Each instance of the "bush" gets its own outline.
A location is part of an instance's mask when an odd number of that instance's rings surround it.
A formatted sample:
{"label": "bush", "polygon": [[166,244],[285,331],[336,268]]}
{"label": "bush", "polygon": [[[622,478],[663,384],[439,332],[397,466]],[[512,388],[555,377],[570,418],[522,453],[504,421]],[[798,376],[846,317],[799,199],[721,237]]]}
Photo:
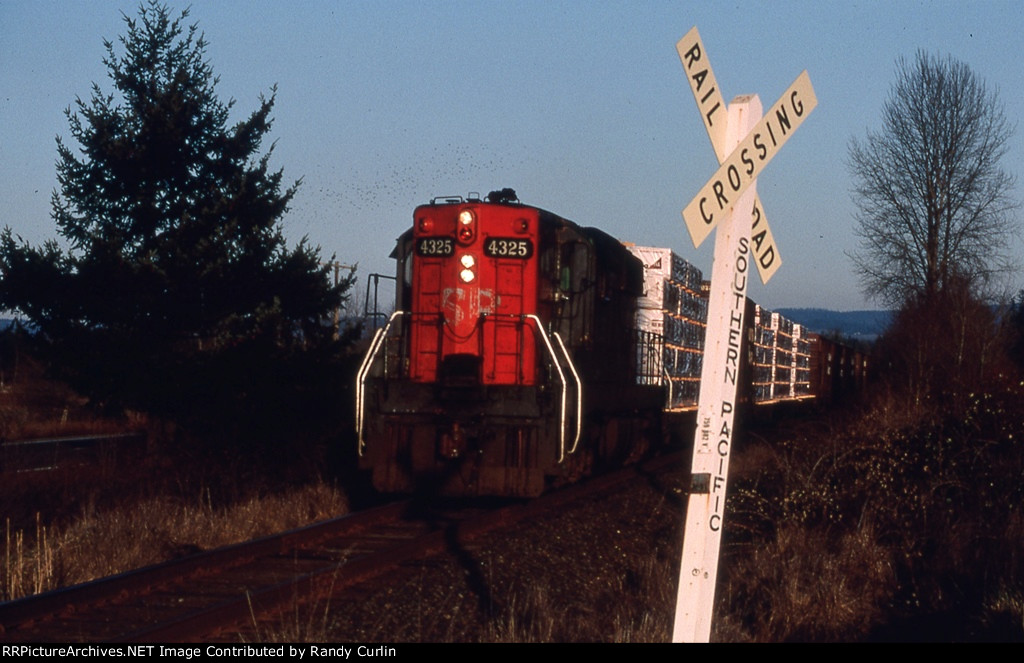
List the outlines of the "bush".
{"label": "bush", "polygon": [[[882,637],[882,627],[913,618],[929,624],[940,615],[953,615],[962,632],[918,631],[915,638],[1024,638],[1018,588],[1024,573],[1019,547],[1024,497],[1024,389],[1021,384],[991,392],[963,394],[963,411],[934,417],[924,409],[916,420],[888,419],[878,413],[892,409],[876,406],[855,424],[825,440],[817,436],[786,439],[768,444],[758,453],[764,465],[755,475],[739,477],[729,505],[732,535],[724,596],[729,597],[728,633],[761,640],[796,639],[826,640]],[[908,637],[898,627],[883,637]],[[993,621],[986,616],[994,612],[1003,616]]]}

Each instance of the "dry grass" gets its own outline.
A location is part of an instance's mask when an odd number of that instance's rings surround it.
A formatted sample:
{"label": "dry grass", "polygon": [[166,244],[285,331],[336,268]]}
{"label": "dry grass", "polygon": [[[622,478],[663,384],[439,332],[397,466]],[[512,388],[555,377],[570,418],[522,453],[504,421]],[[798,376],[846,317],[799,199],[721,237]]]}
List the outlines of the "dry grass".
{"label": "dry grass", "polygon": [[762,546],[753,546],[743,554],[734,551],[726,568],[725,580],[720,587],[720,621],[716,626],[716,640],[726,641],[847,640],[864,638],[881,620],[885,603],[895,592],[895,578],[887,552],[876,540],[870,524],[858,530],[842,534],[834,544],[824,546],[820,532],[793,526],[782,526],[773,540]]}
{"label": "dry grass", "polygon": [[47,528],[38,517],[36,531],[30,535],[7,525],[3,574],[0,585],[3,601],[122,572],[188,554],[275,533],[346,513],[347,501],[341,489],[319,482],[284,493],[246,498],[228,506],[214,507],[206,493],[200,493],[191,500],[169,497],[156,497],[102,511],[87,503],[78,516],[65,525]]}
{"label": "dry grass", "polygon": [[[636,559],[606,578],[606,582],[569,598],[562,592],[547,586],[521,584],[512,589],[503,609],[486,623],[477,637],[483,642],[665,642],[671,637],[671,611],[675,598],[675,576],[678,572],[674,565],[651,556]],[[572,601],[573,605],[566,606],[567,599]]]}
{"label": "dry grass", "polygon": [[984,624],[993,630],[1004,632],[1024,632],[1024,589],[1004,587],[998,594],[988,599],[984,605],[983,620]]}
{"label": "dry grass", "polygon": [[317,479],[304,482],[302,478],[319,476],[322,465],[306,456],[312,446],[297,441],[279,449],[274,458],[237,453],[236,448],[213,441],[184,440],[173,425],[150,422],[137,414],[115,419],[100,417],[65,385],[46,379],[41,364],[22,354],[15,371],[7,367],[5,383],[0,384],[0,439],[7,440],[148,430],[148,445],[102,450],[92,464],[77,466],[69,464],[54,471],[6,474],[0,492],[4,533],[3,565],[0,569],[0,600],[8,600],[98,578],[188,554],[300,526],[348,512],[348,500],[341,488]]}
{"label": "dry grass", "polygon": [[[713,641],[839,641],[885,639],[944,640],[1024,640],[1024,445],[1024,384],[998,392],[965,396],[965,409],[947,413],[933,403],[883,399],[855,417],[819,419],[739,444],[732,472]],[[533,525],[516,541],[501,541],[488,553],[466,554],[454,576],[424,574],[417,580],[388,589],[362,623],[348,618],[353,607],[324,601],[306,606],[300,600],[273,625],[253,625],[260,641],[417,640],[476,640],[490,642],[602,641],[607,642],[667,641],[670,637],[678,570],[679,486],[652,484],[644,494]],[[0,598],[8,599],[297,526],[347,511],[346,497],[338,488],[319,481],[302,488],[257,490],[241,475],[243,458],[236,469],[211,469],[200,478],[173,478],[173,468],[159,465],[138,468],[139,477],[167,474],[160,490],[121,491],[116,469],[102,469],[84,495],[66,487],[38,492],[58,508],[13,522],[7,513]],[[203,488],[214,474],[227,477],[226,485]]]}
{"label": "dry grass", "polygon": [[336,625],[335,606],[332,602],[331,593],[334,587],[333,577],[324,597],[311,602],[300,596],[295,595],[290,609],[275,615],[271,621],[262,621],[258,619],[250,600],[251,632],[239,635],[239,640],[243,642],[274,643],[317,643],[337,641],[332,635]]}
{"label": "dry grass", "polygon": [[5,379],[0,381],[0,440],[19,440],[66,436],[121,433],[127,429],[140,430],[146,426],[145,418],[134,413],[120,419],[100,416],[89,408],[87,399],[76,394],[66,385],[46,379],[42,365],[26,355],[20,355],[18,370],[12,371],[6,366],[0,373]]}
{"label": "dry grass", "polygon": [[48,538],[46,528],[41,524],[41,519],[37,516],[35,536],[26,543],[25,533],[21,530],[12,530],[9,517],[5,523],[5,539],[3,577],[0,581],[0,600],[10,600],[22,596],[39,593],[52,588],[53,551]]}
{"label": "dry grass", "polygon": [[962,410],[944,410],[935,403],[880,401],[859,416],[829,431],[763,440],[748,449],[728,505],[724,584],[720,584],[718,638],[724,640],[1024,640],[1019,586],[1024,576],[1023,534],[1021,504],[1024,499],[1024,384],[964,395]]}

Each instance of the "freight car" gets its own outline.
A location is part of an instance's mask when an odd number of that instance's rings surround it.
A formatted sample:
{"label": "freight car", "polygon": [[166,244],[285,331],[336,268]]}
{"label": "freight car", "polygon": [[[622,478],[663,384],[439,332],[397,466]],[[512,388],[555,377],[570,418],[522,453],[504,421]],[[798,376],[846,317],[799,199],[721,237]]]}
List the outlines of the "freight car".
{"label": "freight car", "polygon": [[810,334],[811,348],[811,381],[814,386],[814,396],[822,402],[842,401],[864,391],[868,380],[868,358],[865,353],[842,343],[816,334]]}
{"label": "freight car", "polygon": [[[374,487],[381,492],[427,491],[450,495],[537,496],[549,486],[629,461],[666,438],[665,413],[691,411],[696,407],[707,307],[706,286],[699,271],[668,250],[625,245],[598,229],[583,227],[547,211],[521,204],[508,189],[487,196],[437,198],[413,211],[413,226],[399,237],[392,256],[397,262],[396,310],[375,335],[358,372],[356,388],[356,434],[360,467],[371,472]],[[812,396],[812,346],[802,328],[749,302],[746,340],[748,399],[757,403]]]}

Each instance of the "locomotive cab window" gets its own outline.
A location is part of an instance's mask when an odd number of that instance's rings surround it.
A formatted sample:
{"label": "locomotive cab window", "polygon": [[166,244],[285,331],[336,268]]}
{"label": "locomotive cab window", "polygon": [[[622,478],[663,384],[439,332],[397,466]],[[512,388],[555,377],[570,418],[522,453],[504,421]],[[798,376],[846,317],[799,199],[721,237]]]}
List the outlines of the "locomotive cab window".
{"label": "locomotive cab window", "polygon": [[396,268],[397,288],[395,305],[398,310],[405,310],[408,306],[411,294],[413,262],[412,255],[413,240],[411,230],[397,239],[395,248],[389,256],[396,261]]}
{"label": "locomotive cab window", "polygon": [[567,294],[581,294],[586,287],[588,280],[589,246],[582,242],[575,241],[565,243],[561,247],[560,289]]}

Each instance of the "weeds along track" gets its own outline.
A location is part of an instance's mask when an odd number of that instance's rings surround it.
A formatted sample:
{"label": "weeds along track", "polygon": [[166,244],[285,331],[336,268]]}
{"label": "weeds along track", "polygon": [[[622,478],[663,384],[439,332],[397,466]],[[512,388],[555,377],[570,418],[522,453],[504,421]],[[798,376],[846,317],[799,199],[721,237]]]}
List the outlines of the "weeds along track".
{"label": "weeds along track", "polygon": [[637,477],[636,467],[585,482],[526,503],[487,505],[478,502],[429,506],[409,500],[379,507],[272,536],[195,555],[60,590],[0,604],[0,638],[8,642],[160,642],[238,638],[238,632],[251,629],[299,603],[314,602],[331,596],[341,597],[365,581],[386,582],[386,573],[405,563],[439,554],[458,554],[479,535],[552,510]]}
{"label": "weeds along track", "polygon": [[354,583],[379,573],[405,557],[429,550],[430,522],[408,517],[412,504],[399,502],[275,535],[198,554],[103,579],[0,605],[0,626],[6,641],[169,641],[196,638],[251,619],[253,613],[270,612],[299,596],[316,597],[323,583]]}

